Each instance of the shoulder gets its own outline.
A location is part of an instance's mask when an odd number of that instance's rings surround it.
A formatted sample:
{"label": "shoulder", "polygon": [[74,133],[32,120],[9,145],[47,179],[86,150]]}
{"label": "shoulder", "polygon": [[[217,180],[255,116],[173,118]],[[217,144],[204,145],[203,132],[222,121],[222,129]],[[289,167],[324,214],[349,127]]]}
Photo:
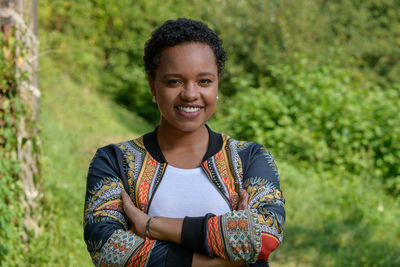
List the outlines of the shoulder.
{"label": "shoulder", "polygon": [[145,149],[143,138],[145,136],[144,135],[137,137],[137,138],[122,142],[114,144],[113,145],[118,147],[118,148],[122,150],[133,149]]}
{"label": "shoulder", "polygon": [[108,145],[98,148],[96,152],[95,157],[99,154],[106,154],[110,157],[112,158],[116,156],[116,154],[121,153],[125,154],[126,153],[132,152],[136,150],[142,151],[146,149],[143,143],[143,135],[133,139],[117,143],[108,144]]}
{"label": "shoulder", "polygon": [[266,170],[274,176],[279,177],[276,164],[274,159],[270,151],[264,146],[256,142],[247,141],[243,141],[237,140],[227,135],[222,134],[223,142],[223,146],[225,151],[229,150],[233,159],[236,154],[238,159],[240,159],[243,169],[244,173],[249,173],[250,170],[266,171]]}
{"label": "shoulder", "polygon": [[265,156],[266,157],[270,157],[272,161],[272,156],[270,152],[267,148],[260,144],[256,142],[248,141],[243,141],[235,139],[225,134],[221,134],[222,136],[223,142],[223,146],[224,148],[229,147],[234,150],[238,153],[242,155],[253,156],[257,154],[261,154]]}
{"label": "shoulder", "polygon": [[143,135],[134,139],[127,141],[117,143],[109,144],[105,146],[98,148],[93,158],[90,163],[89,170],[98,167],[104,167],[104,164],[115,168],[119,165],[124,163],[125,158],[129,158],[138,153],[145,154],[145,148],[143,144]]}

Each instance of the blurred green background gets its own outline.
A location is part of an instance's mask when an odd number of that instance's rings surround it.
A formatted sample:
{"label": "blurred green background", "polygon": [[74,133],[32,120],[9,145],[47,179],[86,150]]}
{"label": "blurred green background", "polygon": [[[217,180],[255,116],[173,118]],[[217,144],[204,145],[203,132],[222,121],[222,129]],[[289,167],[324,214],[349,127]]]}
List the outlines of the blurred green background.
{"label": "blurred green background", "polygon": [[229,56],[225,74],[220,83],[220,99],[217,111],[210,123],[212,128],[238,139],[254,141],[264,144],[274,155],[281,175],[281,185],[286,198],[287,219],[283,244],[271,255],[270,266],[400,266],[400,204],[400,2],[396,0],[342,0],[334,1],[312,0],[229,1],[225,0],[174,0],[154,1],[144,0],[128,1],[92,0],[88,1],[40,0],[39,4],[40,78],[42,94],[40,123],[42,146],[42,215],[40,221],[43,231],[39,236],[30,239],[28,247],[12,242],[3,262],[4,266],[92,266],[83,239],[82,219],[87,168],[96,148],[107,144],[131,139],[153,129],[160,116],[151,98],[142,63],[143,47],[151,32],[165,20],[186,17],[200,20],[208,24],[223,40]]}

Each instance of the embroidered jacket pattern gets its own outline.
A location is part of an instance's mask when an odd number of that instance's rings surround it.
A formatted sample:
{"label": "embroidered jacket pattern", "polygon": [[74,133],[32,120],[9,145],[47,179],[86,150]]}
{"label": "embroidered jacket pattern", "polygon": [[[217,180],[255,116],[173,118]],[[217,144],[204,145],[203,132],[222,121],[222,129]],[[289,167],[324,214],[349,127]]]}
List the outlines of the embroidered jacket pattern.
{"label": "embroidered jacket pattern", "polygon": [[[218,216],[211,214],[201,217],[185,217],[182,232],[181,245],[168,242],[139,237],[129,230],[128,220],[123,211],[120,191],[126,189],[137,207],[147,213],[152,200],[162,179],[167,163],[161,152],[157,142],[155,131],[133,140],[98,149],[89,167],[84,215],[84,238],[95,266],[190,266],[194,252],[215,256],[232,261],[243,260],[256,266],[265,266],[270,253],[282,242],[282,233],[285,219],[284,200],[279,184],[279,175],[271,154],[262,146],[256,143],[238,141],[226,135],[215,133],[208,128],[210,136],[209,146],[201,166],[207,176],[231,207],[231,212]],[[237,210],[240,189],[245,189],[249,195],[249,204],[246,210]]]}

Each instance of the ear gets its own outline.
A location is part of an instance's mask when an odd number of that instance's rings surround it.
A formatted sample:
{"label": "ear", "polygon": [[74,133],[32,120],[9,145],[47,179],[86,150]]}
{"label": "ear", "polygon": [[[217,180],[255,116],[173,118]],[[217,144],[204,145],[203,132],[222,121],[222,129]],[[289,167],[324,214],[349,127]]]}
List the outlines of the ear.
{"label": "ear", "polygon": [[154,78],[153,78],[149,76],[147,76],[147,78],[150,88],[152,94],[153,96],[157,95],[155,93],[155,83]]}

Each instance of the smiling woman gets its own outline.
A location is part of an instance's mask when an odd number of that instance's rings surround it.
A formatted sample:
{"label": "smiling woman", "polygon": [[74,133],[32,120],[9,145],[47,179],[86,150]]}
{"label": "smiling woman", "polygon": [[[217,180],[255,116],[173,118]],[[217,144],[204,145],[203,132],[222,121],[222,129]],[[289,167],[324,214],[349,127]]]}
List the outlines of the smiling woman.
{"label": "smiling woman", "polygon": [[272,156],[263,146],[250,142],[238,141],[226,135],[213,132],[206,124],[216,108],[218,96],[218,81],[222,73],[226,57],[220,38],[203,23],[187,19],[166,22],[153,33],[151,39],[146,43],[144,60],[150,88],[161,114],[160,124],[154,131],[134,140],[99,148],[89,168],[84,218],[85,241],[94,263],[99,266],[237,266],[247,263],[253,266],[267,266],[269,254],[280,245],[285,217],[284,201],[279,185],[279,176]]}
{"label": "smiling woman", "polygon": [[[177,167],[188,168],[195,168],[199,166],[208,146],[208,132],[205,126],[205,122],[210,118],[214,111],[216,106],[218,90],[218,72],[213,51],[207,44],[196,42],[188,42],[171,47],[165,48],[162,52],[160,58],[160,63],[157,68],[153,77],[149,77],[149,82],[151,91],[157,102],[161,115],[160,125],[157,132],[160,147],[164,154],[168,159],[169,163]],[[186,147],[194,145],[192,140],[197,140],[195,149],[176,151],[175,143],[170,150],[168,145],[176,142],[176,136],[177,134],[186,136],[187,143]],[[182,156],[186,159],[182,161]]]}

